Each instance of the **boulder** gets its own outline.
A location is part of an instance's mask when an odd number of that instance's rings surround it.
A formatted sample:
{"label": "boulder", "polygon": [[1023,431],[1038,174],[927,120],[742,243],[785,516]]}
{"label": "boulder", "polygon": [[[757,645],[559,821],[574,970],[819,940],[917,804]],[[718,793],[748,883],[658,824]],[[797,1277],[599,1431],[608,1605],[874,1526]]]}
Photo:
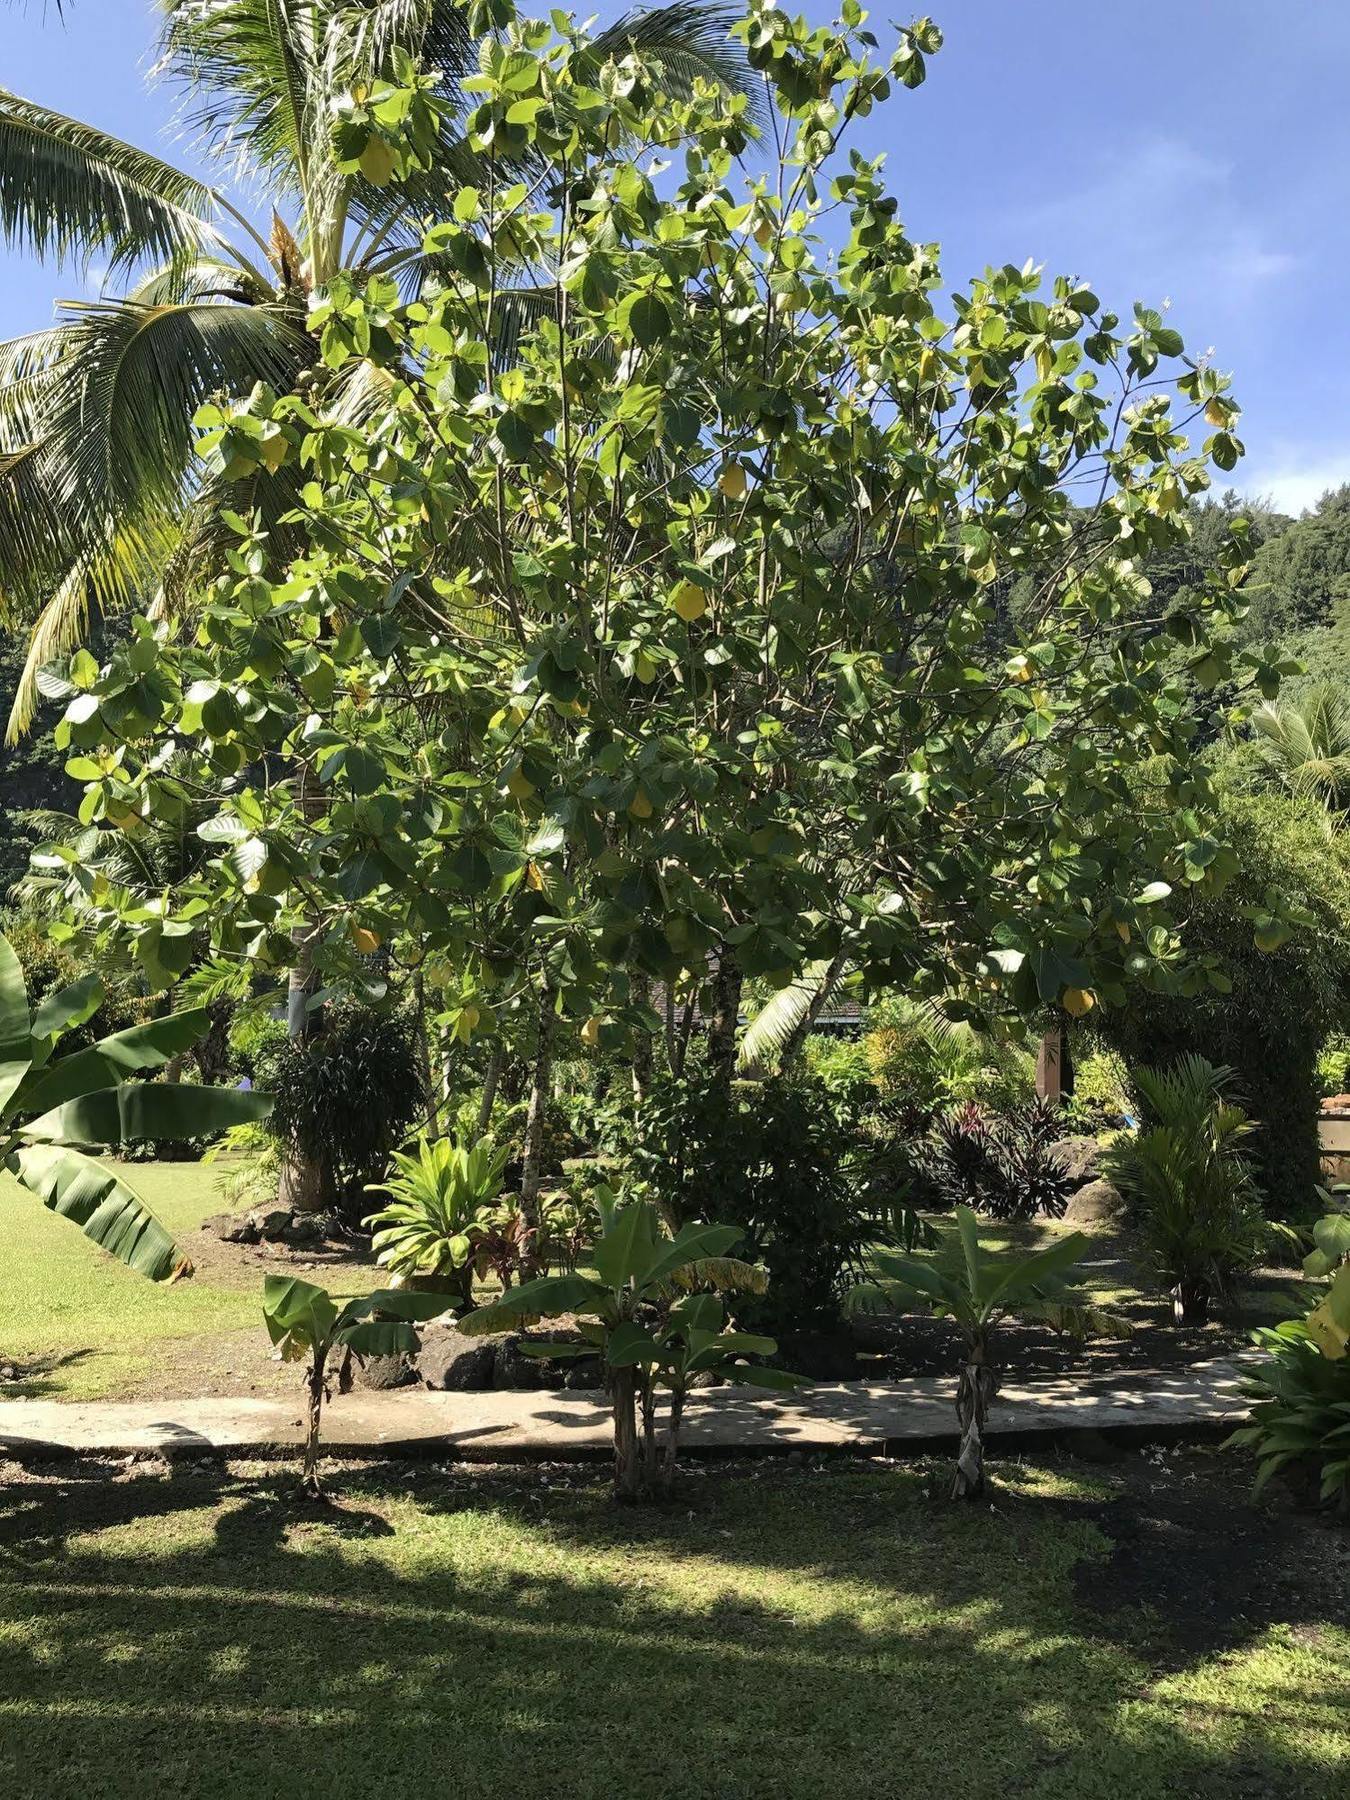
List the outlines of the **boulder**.
{"label": "boulder", "polygon": [[1087,1182],[1069,1200],[1064,1217],[1066,1223],[1080,1226],[1094,1224],[1117,1225],[1121,1223],[1125,1208],[1125,1202],[1118,1189],[1110,1182],[1100,1178]]}
{"label": "boulder", "polygon": [[293,1247],[311,1247],[323,1242],[326,1236],[325,1220],[320,1214],[297,1212],[292,1214],[288,1223],[281,1235],[284,1242]]}
{"label": "boulder", "polygon": [[417,1372],[408,1356],[400,1354],[391,1356],[375,1356],[368,1358],[363,1366],[357,1365],[356,1370],[357,1383],[364,1388],[377,1391],[386,1391],[404,1386],[415,1380]]}
{"label": "boulder", "polygon": [[1102,1146],[1095,1137],[1084,1135],[1070,1135],[1061,1139],[1052,1147],[1051,1156],[1076,1188],[1096,1180],[1099,1173],[1099,1161]]}
{"label": "boulder", "polygon": [[255,1209],[246,1216],[260,1239],[280,1241],[284,1239],[292,1223],[292,1211],[289,1207],[269,1206]]}
{"label": "boulder", "polygon": [[250,1215],[234,1213],[226,1213],[206,1219],[201,1228],[224,1242],[252,1245],[258,1243],[260,1235]]}
{"label": "boulder", "polygon": [[563,1386],[566,1365],[546,1362],[522,1354],[521,1343],[528,1340],[522,1334],[512,1333],[496,1339],[492,1386],[499,1390],[530,1391]]}
{"label": "boulder", "polygon": [[421,1346],[416,1358],[415,1371],[427,1388],[451,1391],[469,1391],[486,1390],[492,1387],[497,1344],[493,1339],[466,1336],[450,1323],[442,1324],[430,1323],[421,1330]]}

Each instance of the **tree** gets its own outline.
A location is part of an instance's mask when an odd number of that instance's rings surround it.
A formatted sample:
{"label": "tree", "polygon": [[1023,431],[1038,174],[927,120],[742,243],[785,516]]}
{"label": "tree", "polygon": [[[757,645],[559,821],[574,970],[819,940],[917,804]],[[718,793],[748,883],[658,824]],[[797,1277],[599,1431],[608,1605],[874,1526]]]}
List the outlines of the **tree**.
{"label": "tree", "polygon": [[[0,346],[0,581],[11,609],[38,614],[9,720],[11,738],[32,722],[40,667],[78,642],[89,617],[158,595],[169,606],[181,602],[218,539],[222,484],[242,472],[237,456],[206,468],[194,461],[193,414],[212,395],[245,396],[257,381],[286,393],[318,358],[306,312],[339,271],[395,279],[415,293],[437,266],[422,237],[461,186],[506,168],[501,141],[491,150],[465,142],[465,81],[472,71],[476,37],[499,13],[492,0],[240,0],[164,0],[158,71],[183,90],[197,140],[229,170],[253,173],[273,210],[266,235],[252,225],[245,202],[89,125],[0,88],[0,230],[12,248],[68,265],[104,258],[121,296],[63,303],[56,325]],[[741,85],[745,66],[726,41],[727,7],[676,0],[671,5],[625,14],[586,49],[593,64],[634,44],[658,62],[672,93],[703,76]],[[263,479],[232,502],[261,506],[283,539],[290,484]],[[376,398],[362,384],[363,364],[335,404],[359,419]],[[266,444],[255,469],[273,467]]]}
{"label": "tree", "polygon": [[1097,1014],[1100,1031],[1132,1067],[1170,1065],[1191,1054],[1230,1066],[1236,1071],[1235,1092],[1261,1126],[1250,1144],[1260,1186],[1270,1206],[1289,1218],[1301,1217],[1320,1175],[1316,1057],[1330,1032],[1344,1027],[1350,1007],[1350,860],[1340,834],[1329,839],[1321,805],[1274,789],[1243,793],[1234,768],[1220,769],[1213,840],[1227,845],[1228,878],[1191,891],[1185,902],[1184,935],[1195,967],[1208,973],[1201,984],[1134,990],[1127,1005]]}
{"label": "tree", "polygon": [[[707,85],[684,97],[637,51],[598,66],[586,41],[513,20],[480,44],[466,141],[496,172],[426,235],[442,284],[405,306],[392,279],[335,276],[308,319],[332,374],[383,386],[385,409],[355,427],[327,389],[207,405],[203,452],[253,472],[195,637],[141,620],[100,672],[71,667],[61,739],[93,764],[85,815],[108,831],[214,800],[201,832],[213,854],[151,914],[105,905],[103,924],[129,944],[204,929],[226,968],[288,967],[299,928],[320,980],[339,981],[371,941],[419,971],[453,1042],[537,1020],[537,1068],[569,1034],[601,1046],[661,1032],[648,983],[685,996],[712,986],[725,1025],[743,978],[784,985],[810,963],[836,960],[976,1020],[1003,1010],[1119,1004],[1132,984],[1181,982],[1170,903],[1223,869],[1169,644],[1183,644],[1195,680],[1275,680],[1262,655],[1231,648],[1240,542],[1214,581],[1151,613],[1133,559],[1187,532],[1184,499],[1239,452],[1226,377],[1181,358],[1181,338],[1144,306],[1124,326],[1083,283],[1011,267],[988,271],[939,316],[935,256],[908,241],[874,166],[840,149],[848,122],[923,75],[939,34],[921,20],[879,61],[860,26],[819,34],[757,5],[738,28],[780,117],[781,168],[735,183],[753,132],[746,98]],[[504,350],[493,322],[524,281],[541,295],[538,321]],[[1013,638],[998,630],[990,592],[1010,569],[1029,585]],[[284,544],[249,498],[283,477],[296,514]],[[685,145],[683,178],[664,184],[625,145]],[[820,248],[818,220],[839,206],[850,232],[837,259]]]}

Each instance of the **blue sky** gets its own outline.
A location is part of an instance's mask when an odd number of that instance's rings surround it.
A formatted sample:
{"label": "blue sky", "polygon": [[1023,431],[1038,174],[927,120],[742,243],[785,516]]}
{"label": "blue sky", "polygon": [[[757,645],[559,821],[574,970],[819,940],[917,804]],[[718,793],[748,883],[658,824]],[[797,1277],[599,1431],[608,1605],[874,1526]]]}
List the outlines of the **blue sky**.
{"label": "blue sky", "polygon": [[[1192,352],[1209,349],[1235,376],[1248,452],[1239,483],[1295,511],[1350,475],[1350,310],[1346,303],[1350,207],[1350,6],[1338,0],[1084,0],[931,0],[948,42],[921,91],[899,95],[867,123],[861,145],[888,153],[888,177],[912,236],[942,241],[947,284],[955,289],[987,263],[1035,261],[1086,278],[1119,311],[1138,297],[1170,309]],[[152,148],[192,161],[173,133],[174,96],[148,84],[155,10],[149,0],[73,0],[64,26],[39,0],[0,7],[0,83]],[[0,290],[0,336],[35,329],[50,320],[54,297],[97,292],[99,274],[43,269],[7,254]],[[827,17],[826,0],[807,0],[808,15]]]}

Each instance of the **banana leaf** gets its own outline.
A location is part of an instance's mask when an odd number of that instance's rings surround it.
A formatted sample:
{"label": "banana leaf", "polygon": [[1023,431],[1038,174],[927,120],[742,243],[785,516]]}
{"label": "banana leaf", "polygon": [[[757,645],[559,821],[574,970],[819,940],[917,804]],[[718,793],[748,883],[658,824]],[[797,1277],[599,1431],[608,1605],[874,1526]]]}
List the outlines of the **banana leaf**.
{"label": "banana leaf", "polygon": [[21,1128],[25,1140],[39,1142],[112,1145],[135,1139],[179,1139],[213,1134],[236,1124],[262,1119],[271,1111],[271,1096],[241,1090],[173,1084],[126,1083],[97,1092],[84,1094],[52,1109]]}
{"label": "banana leaf", "polygon": [[162,1280],[184,1266],[173,1240],[142,1199],[122,1178],[72,1149],[44,1144],[19,1147],[6,1161],[11,1172],[50,1209],[78,1226],[90,1239],[138,1273],[152,1280]]}

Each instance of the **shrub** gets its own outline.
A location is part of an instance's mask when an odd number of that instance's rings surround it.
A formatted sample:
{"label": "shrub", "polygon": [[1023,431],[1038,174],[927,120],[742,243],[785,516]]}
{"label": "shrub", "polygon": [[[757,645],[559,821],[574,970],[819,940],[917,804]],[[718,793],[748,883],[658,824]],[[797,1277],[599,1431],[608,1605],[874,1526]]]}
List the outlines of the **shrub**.
{"label": "shrub", "polygon": [[230,1023],[227,1042],[232,1065],[241,1074],[257,1082],[261,1063],[269,1054],[284,1049],[288,1035],[286,1023],[253,1006],[241,1006]]}
{"label": "shrub", "polygon": [[1257,1263],[1271,1236],[1257,1200],[1252,1168],[1242,1149],[1257,1128],[1244,1111],[1224,1097],[1234,1072],[1191,1055],[1167,1071],[1137,1070],[1132,1078],[1154,1121],[1136,1134],[1119,1136],[1102,1154],[1101,1169],[1124,1195],[1156,1273],[1172,1293],[1177,1321],[1196,1324],[1207,1319],[1211,1297],[1225,1297],[1237,1277]]}
{"label": "shrub", "polygon": [[274,1045],[259,1058],[258,1080],[276,1099],[269,1127],[285,1152],[315,1163],[320,1172],[319,1191],[323,1205],[337,1208],[356,1221],[365,1210],[364,1191],[383,1174],[393,1152],[424,1105],[422,1073],[409,1026],[401,1017],[352,1002],[325,1007],[321,1028],[315,1035]]}
{"label": "shrub", "polygon": [[1097,1047],[1073,1058],[1073,1094],[1067,1098],[1064,1111],[1074,1130],[1093,1134],[1122,1124],[1131,1107],[1126,1064],[1118,1052],[1106,1047]]}
{"label": "shrub", "polygon": [[1066,1128],[1062,1109],[1035,1100],[994,1118],[970,1102],[936,1120],[923,1149],[936,1189],[947,1205],[967,1205],[1002,1220],[1063,1216],[1071,1189],[1069,1177],[1052,1150]]}
{"label": "shrub", "polygon": [[1350,1511],[1350,1215],[1336,1211],[1320,1219],[1313,1229],[1314,1248],[1304,1261],[1304,1272],[1317,1281],[1306,1317],[1256,1332],[1253,1337],[1270,1358],[1252,1372],[1245,1390],[1254,1403],[1252,1423],[1233,1434],[1227,1443],[1255,1449],[1259,1462],[1256,1491],[1279,1470],[1292,1463],[1316,1466],[1322,1501],[1337,1500],[1342,1511]]}
{"label": "shrub", "polygon": [[372,1248],[378,1261],[398,1276],[435,1279],[455,1293],[465,1308],[472,1304],[472,1282],[482,1244],[490,1228],[509,1151],[482,1140],[467,1146],[446,1138],[431,1140],[421,1136],[413,1153],[394,1153],[392,1174],[369,1191],[389,1195],[389,1203],[364,1220],[372,1232]]}
{"label": "shrub", "polygon": [[1318,1055],[1316,1067],[1319,1094],[1324,1098],[1341,1095],[1350,1090],[1350,1038],[1343,1032],[1335,1032],[1327,1041]]}
{"label": "shrub", "polygon": [[697,1069],[681,1080],[658,1081],[641,1110],[628,1167],[674,1223],[709,1212],[739,1229],[750,1260],[763,1263],[770,1275],[767,1296],[747,1298],[744,1314],[766,1331],[827,1328],[836,1322],[847,1273],[858,1265],[864,1232],[836,1115],[821,1084],[801,1076],[721,1085]]}

